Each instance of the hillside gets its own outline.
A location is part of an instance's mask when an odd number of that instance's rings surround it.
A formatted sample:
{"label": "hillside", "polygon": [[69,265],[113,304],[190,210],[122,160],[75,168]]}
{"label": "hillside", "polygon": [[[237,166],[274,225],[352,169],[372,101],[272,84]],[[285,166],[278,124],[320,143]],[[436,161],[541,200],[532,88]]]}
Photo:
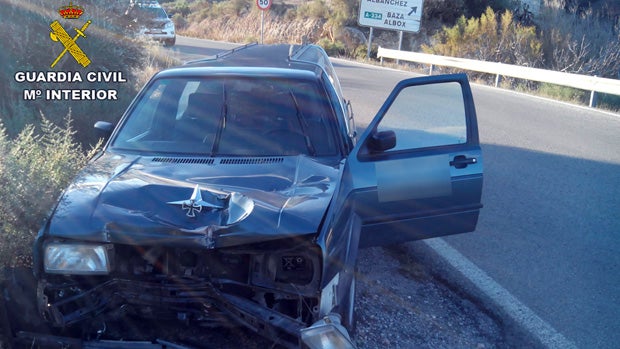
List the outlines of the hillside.
{"label": "hillside", "polygon": [[[123,17],[123,7],[112,2],[102,2],[91,0],[80,1],[80,5],[84,10],[83,18],[63,19],[58,12],[59,6],[44,0],[0,0],[0,31],[13,34],[0,36],[0,59],[3,63],[0,67],[0,78],[4,83],[0,85],[0,122],[12,138],[28,124],[39,125],[43,113],[54,123],[60,125],[67,114],[72,115],[79,140],[85,143],[94,143],[92,127],[95,120],[116,121],[146,79],[160,64],[167,65],[166,60],[158,58],[160,47],[131,37]],[[77,36],[76,43],[91,63],[85,68],[63,50],[63,44],[52,39],[50,24],[54,21],[72,37],[76,32],[73,28],[83,27],[85,37]],[[93,109],[93,100],[66,99],[66,92],[83,89],[94,91],[113,91],[115,98],[96,99],[97,108]],[[77,72],[82,81],[69,78],[67,82],[59,75],[50,78],[48,73],[41,75],[36,73],[49,71],[56,75],[68,72]],[[122,75],[124,81],[110,81],[101,74],[111,72]],[[54,90],[62,92],[59,98],[52,99],[41,92]],[[50,67],[56,59],[57,65]],[[90,73],[96,74],[88,80]],[[91,21],[89,26],[85,24],[87,20]]]}

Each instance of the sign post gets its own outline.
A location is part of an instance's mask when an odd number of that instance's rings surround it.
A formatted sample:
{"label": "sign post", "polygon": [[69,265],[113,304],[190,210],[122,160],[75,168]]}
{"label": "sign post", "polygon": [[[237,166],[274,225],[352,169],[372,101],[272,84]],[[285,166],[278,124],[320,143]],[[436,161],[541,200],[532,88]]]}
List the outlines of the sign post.
{"label": "sign post", "polygon": [[[397,31],[401,32],[401,41],[402,39],[402,32],[418,32],[420,28],[423,0],[360,0],[360,10],[358,19],[358,23],[362,26],[367,26],[371,28],[371,33],[373,28],[378,28]],[[369,37],[369,45],[368,52],[370,52],[371,40]]]}
{"label": "sign post", "polygon": [[264,15],[265,11],[269,10],[272,4],[272,0],[256,0],[257,7],[261,10],[261,37],[260,41],[262,45],[263,44],[264,32]]}

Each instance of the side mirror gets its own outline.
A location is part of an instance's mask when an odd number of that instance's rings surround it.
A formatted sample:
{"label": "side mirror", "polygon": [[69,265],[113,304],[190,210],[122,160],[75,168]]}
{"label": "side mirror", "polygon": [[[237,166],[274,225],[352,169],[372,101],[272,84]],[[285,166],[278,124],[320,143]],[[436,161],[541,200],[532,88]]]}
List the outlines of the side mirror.
{"label": "side mirror", "polygon": [[369,150],[372,152],[380,152],[388,150],[394,148],[396,145],[396,136],[395,132],[391,130],[386,130],[388,131],[374,132],[369,139]]}
{"label": "side mirror", "polygon": [[114,128],[114,124],[104,121],[97,121],[94,126],[94,127],[97,131],[97,136],[106,140],[109,138]]}

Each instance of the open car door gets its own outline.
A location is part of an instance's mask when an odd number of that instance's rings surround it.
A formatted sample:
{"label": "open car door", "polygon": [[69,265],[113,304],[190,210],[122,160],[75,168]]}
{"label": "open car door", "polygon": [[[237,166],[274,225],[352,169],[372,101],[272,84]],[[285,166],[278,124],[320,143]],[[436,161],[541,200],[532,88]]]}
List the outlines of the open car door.
{"label": "open car door", "polygon": [[481,204],[483,173],[482,155],[479,143],[476,115],[472,94],[466,75],[456,74],[408,79],[400,82],[392,92],[347,159],[352,182],[351,195],[362,224],[360,247],[382,245],[473,231],[476,226]]}

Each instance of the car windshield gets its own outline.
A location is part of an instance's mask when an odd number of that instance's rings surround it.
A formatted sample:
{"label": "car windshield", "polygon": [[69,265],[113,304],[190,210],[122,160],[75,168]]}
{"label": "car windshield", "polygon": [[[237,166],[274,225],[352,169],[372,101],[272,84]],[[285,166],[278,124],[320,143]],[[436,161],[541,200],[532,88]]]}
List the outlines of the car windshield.
{"label": "car windshield", "polygon": [[139,10],[139,16],[145,19],[164,19],[168,17],[163,9],[164,8],[159,7],[140,7]]}
{"label": "car windshield", "polygon": [[191,154],[205,156],[278,156],[290,155],[329,156],[337,155],[339,150],[334,131],[334,115],[326,93],[316,81],[261,77],[255,78],[190,78],[159,79],[150,84],[128,115],[110,146],[116,150],[126,150],[154,154],[162,153]]}

